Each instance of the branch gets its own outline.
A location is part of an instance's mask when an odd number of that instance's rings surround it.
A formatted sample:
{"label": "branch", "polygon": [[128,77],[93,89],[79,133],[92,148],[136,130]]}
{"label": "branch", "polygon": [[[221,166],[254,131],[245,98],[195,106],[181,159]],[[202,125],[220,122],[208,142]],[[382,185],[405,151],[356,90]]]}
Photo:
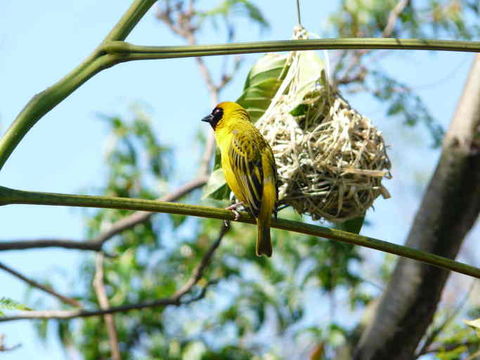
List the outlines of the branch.
{"label": "branch", "polygon": [[[406,244],[411,247],[422,249],[449,258],[455,258],[467,233],[471,230],[480,212],[480,54],[475,59],[455,114],[444,139],[441,156],[430,181],[408,236]],[[431,322],[449,273],[445,271],[401,258],[396,265],[389,283],[383,295],[371,322],[365,329],[356,350],[354,360],[392,359],[413,359],[415,349]]]}
{"label": "branch", "polygon": [[7,346],[4,344],[5,340],[5,336],[4,334],[0,334],[0,352],[5,352],[12,351],[22,346],[20,345],[22,344],[18,344],[11,346]]}
{"label": "branch", "polygon": [[10,316],[0,317],[0,322],[13,321],[28,319],[68,319],[79,318],[103,315],[155,307],[172,305],[179,306],[191,303],[201,299],[205,296],[208,285],[212,284],[212,281],[208,282],[201,290],[198,294],[186,300],[182,300],[185,295],[189,293],[202,277],[205,270],[209,264],[216,250],[219,246],[224,236],[230,228],[226,223],[221,229],[217,238],[212,244],[193,271],[191,276],[181,288],[174,293],[171,297],[159,299],[149,302],[112,307],[106,309],[94,310],[76,310],[72,311],[56,310],[22,312],[21,314]]}
{"label": "branch", "polygon": [[[154,212],[167,213],[225,220],[234,220],[235,215],[228,210],[203,206],[155,201],[156,200],[134,199],[113,197],[78,195],[72,195],[53,193],[33,192],[10,189],[0,186],[0,205],[15,204],[23,204],[107,208],[113,208],[129,210],[144,210]],[[480,278],[480,269],[443,257],[409,247],[399,245],[380,240],[335,229],[282,219],[272,219],[272,227],[289,231],[331,239],[375,249],[427,263],[442,268],[469,275],[476,278]],[[237,221],[245,223],[256,224],[255,219],[246,213],[242,213]]]}
{"label": "branch", "polygon": [[59,247],[61,248],[82,250],[97,251],[101,250],[101,246],[98,242],[92,241],[86,241],[86,242],[64,239],[37,239],[35,240],[24,240],[4,241],[0,241],[0,251],[18,250],[40,248]]}
{"label": "branch", "polygon": [[[106,292],[104,281],[104,257],[102,252],[98,252],[96,258],[96,269],[93,282],[93,286],[101,309],[104,310],[110,308],[109,301]],[[112,314],[105,314],[104,319],[106,324],[110,347],[111,349],[112,360],[121,360],[121,356],[120,351],[117,331],[115,326],[115,322],[114,318]]]}
{"label": "branch", "polygon": [[[99,49],[95,50],[91,56],[69,74],[52,86],[33,97],[17,117],[0,141],[0,170],[16,147],[30,129],[43,116],[89,79],[99,72],[116,64],[128,61],[152,59],[163,59],[205,56],[289,51],[302,50],[337,49],[396,49],[449,51],[470,52],[480,52],[480,42],[415,39],[342,38],[344,39],[293,40],[212,45],[152,47],[138,46],[121,41],[113,41],[105,40]],[[136,0],[130,9],[137,8],[144,11],[153,4],[155,0]],[[111,37],[123,37],[125,33],[131,30],[131,22],[119,26],[123,31],[117,29]],[[139,12],[129,10],[139,16]]]}
{"label": "branch", "polygon": [[384,29],[382,33],[383,38],[384,37],[389,37],[391,36],[399,16],[403,11],[409,4],[411,0],[400,0],[396,5],[391,11],[388,18],[387,24]]}
{"label": "branch", "polygon": [[1,269],[7,272],[21,280],[27,283],[31,286],[49,294],[55,297],[65,304],[71,305],[75,307],[82,307],[81,303],[74,299],[60,294],[52,289],[51,287],[43,285],[39,283],[34,280],[28,278],[24,275],[13,269],[5,264],[0,262],[0,269]]}
{"label": "branch", "polygon": [[112,41],[124,40],[130,32],[150,7],[154,4],[156,0],[135,0],[127,11],[100,45],[88,58],[63,78],[53,85],[35,96],[25,106],[0,140],[0,171],[16,147],[31,128],[35,125],[37,121],[67,97],[74,91],[89,79],[102,70],[107,68],[115,64],[114,58],[110,55],[105,53],[102,48],[105,43]]}
{"label": "branch", "polygon": [[140,46],[121,41],[114,41],[106,43],[102,48],[105,52],[115,56],[117,62],[152,59],[167,59],[200,56],[230,55],[255,53],[312,50],[353,49],[376,49],[454,51],[461,52],[480,52],[480,42],[425,39],[366,38],[339,38],[333,39],[287,40],[252,42],[220,44],[185,46]]}
{"label": "branch", "polygon": [[[138,224],[142,223],[148,220],[156,212],[138,211],[114,223],[104,232],[100,234],[89,242],[97,245],[100,250],[103,247],[104,243],[116,235],[127,229],[131,228]],[[174,191],[154,201],[167,202],[175,201],[194,190],[199,188],[206,184],[208,177],[207,175],[200,175],[199,177],[185,184]]]}
{"label": "branch", "polygon": [[[64,239],[44,239],[30,240],[0,241],[0,251],[56,247],[71,249],[91,251],[100,251],[106,241],[125,230],[135,226],[148,220],[154,213],[142,211],[138,211],[114,223],[105,231],[93,239],[88,241],[79,241]],[[165,201],[170,202],[175,201],[194,190],[199,188],[206,184],[209,176],[203,175],[185,184],[168,194],[158,199],[160,201]]]}

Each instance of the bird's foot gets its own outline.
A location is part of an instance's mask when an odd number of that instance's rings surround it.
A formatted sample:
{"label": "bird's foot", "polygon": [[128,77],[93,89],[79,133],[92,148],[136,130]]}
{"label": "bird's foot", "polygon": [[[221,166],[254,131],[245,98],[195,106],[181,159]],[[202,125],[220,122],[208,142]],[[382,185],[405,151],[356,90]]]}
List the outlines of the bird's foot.
{"label": "bird's foot", "polygon": [[237,208],[243,206],[243,202],[237,202],[239,203],[235,203],[227,207],[226,206],[226,210],[229,210],[233,212],[234,216],[234,220],[236,221],[240,218],[240,214],[237,210]]}

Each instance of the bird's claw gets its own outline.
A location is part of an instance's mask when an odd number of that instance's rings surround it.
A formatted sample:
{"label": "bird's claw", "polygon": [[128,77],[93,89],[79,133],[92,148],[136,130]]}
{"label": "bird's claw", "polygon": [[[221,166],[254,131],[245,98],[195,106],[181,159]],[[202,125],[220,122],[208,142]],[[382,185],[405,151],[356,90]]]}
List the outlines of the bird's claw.
{"label": "bird's claw", "polygon": [[243,206],[243,202],[237,202],[239,203],[235,203],[227,207],[226,210],[229,210],[233,212],[234,216],[234,221],[238,221],[240,217],[240,213],[236,210],[238,207]]}

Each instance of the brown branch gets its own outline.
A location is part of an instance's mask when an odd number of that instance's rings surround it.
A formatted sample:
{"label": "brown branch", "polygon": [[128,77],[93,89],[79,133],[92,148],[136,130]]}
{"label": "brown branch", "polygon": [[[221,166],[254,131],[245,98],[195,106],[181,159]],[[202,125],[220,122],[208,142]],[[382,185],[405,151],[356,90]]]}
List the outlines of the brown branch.
{"label": "brown branch", "polygon": [[[133,227],[148,220],[148,219],[156,213],[144,211],[136,211],[130,215],[112,224],[107,230],[100,234],[91,241],[93,243],[97,243],[101,249],[105,242],[123,231]],[[204,175],[200,175],[199,177],[185,184],[174,191],[158,199],[158,201],[175,201],[194,190],[199,188],[206,184],[208,180],[208,176]]]}
{"label": "brown branch", "polygon": [[94,251],[99,251],[102,245],[97,242],[93,241],[80,241],[64,239],[36,239],[34,240],[20,240],[4,241],[0,241],[0,251],[19,250],[39,248],[59,247],[61,248],[81,250]]}
{"label": "brown branch", "polygon": [[205,270],[209,264],[216,250],[219,246],[224,236],[230,228],[227,222],[221,229],[217,238],[212,244],[193,271],[191,276],[181,288],[174,293],[171,297],[158,299],[150,302],[141,303],[118,306],[105,309],[87,310],[76,310],[70,311],[60,310],[30,311],[22,312],[17,315],[0,317],[0,322],[13,321],[28,319],[70,319],[97,316],[147,308],[172,305],[179,306],[191,303],[201,299],[205,296],[206,292],[208,286],[215,282],[209,281],[201,290],[198,294],[183,301],[183,297],[189,293],[202,277]]}
{"label": "brown branch", "polygon": [[[480,212],[480,55],[476,55],[455,114],[445,136],[440,159],[429,183],[421,204],[409,233],[406,246],[415,248],[452,259],[456,256],[465,237],[471,229],[478,217]],[[420,340],[431,322],[449,273],[448,271],[402,258],[397,262],[391,278],[371,322],[365,329],[356,349],[355,360],[394,359],[408,359],[412,358]]]}
{"label": "brown branch", "polygon": [[382,33],[382,37],[389,37],[391,36],[397,21],[398,21],[399,16],[403,11],[409,4],[411,0],[400,0],[396,5],[391,11],[388,18],[387,24],[384,29]]}
{"label": "brown branch", "polygon": [[31,286],[49,294],[55,297],[65,304],[71,305],[75,307],[82,307],[82,304],[76,300],[60,294],[48,286],[43,285],[34,280],[30,279],[29,278],[1,262],[0,263],[0,269],[4,270],[17,278],[27,283]]}
{"label": "brown branch", "polygon": [[[79,241],[64,239],[42,239],[22,241],[23,240],[9,241],[0,241],[0,251],[17,250],[54,247],[70,249],[93,251],[100,251],[106,241],[125,230],[126,230],[146,221],[155,213],[143,211],[136,211],[130,215],[114,223],[105,231],[93,239],[88,241]],[[205,185],[208,180],[208,160],[205,165],[201,165],[203,170],[198,177],[180,187],[168,194],[158,199],[160,201],[175,201],[189,193]],[[208,145],[206,149],[205,159],[209,153],[207,160],[211,159],[211,153],[213,152],[212,145]]]}
{"label": "brown branch", "polygon": [[4,344],[5,340],[5,336],[4,334],[0,334],[0,352],[6,352],[14,350],[22,346],[20,345],[22,344],[18,344],[11,346],[7,346]]}
{"label": "brown branch", "polygon": [[[361,63],[363,57],[371,52],[371,50],[364,49],[360,50],[353,51],[353,53],[345,50],[341,56],[340,61],[345,58],[348,54],[352,54],[353,58],[348,67],[343,73],[343,74],[335,83],[338,85],[348,84],[354,82],[362,82],[367,74],[367,70]],[[392,10],[390,11],[386,25],[382,32],[382,37],[390,37],[392,33],[400,15],[410,3],[411,0],[399,0]],[[352,75],[353,70],[356,70],[356,74]]]}
{"label": "brown branch", "polygon": [[[104,283],[104,256],[102,252],[98,252],[96,257],[96,261],[95,268],[96,269],[93,282],[93,286],[101,309],[106,309],[110,308],[110,306]],[[104,319],[106,324],[110,347],[111,350],[112,360],[121,360],[121,356],[120,351],[117,331],[115,325],[115,320],[113,314],[105,314]]]}

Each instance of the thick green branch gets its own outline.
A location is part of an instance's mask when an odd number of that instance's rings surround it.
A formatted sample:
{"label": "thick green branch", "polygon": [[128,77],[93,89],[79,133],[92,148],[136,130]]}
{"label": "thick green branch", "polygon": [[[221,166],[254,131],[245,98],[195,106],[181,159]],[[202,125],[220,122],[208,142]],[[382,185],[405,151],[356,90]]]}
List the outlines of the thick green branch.
{"label": "thick green branch", "polygon": [[117,59],[118,55],[105,54],[102,50],[103,44],[108,41],[124,40],[145,13],[155,2],[155,0],[136,0],[130,7],[101,44],[88,58],[66,76],[50,87],[33,97],[22,110],[4,135],[0,140],[0,170],[16,147],[30,129],[43,116],[67,97],[80,86],[98,72],[119,62]]}
{"label": "thick green branch", "polygon": [[90,78],[100,71],[118,63],[136,60],[207,56],[299,50],[337,49],[396,49],[480,52],[480,42],[470,42],[416,39],[354,38],[309,40],[293,40],[211,45],[154,47],[133,45],[122,41],[138,22],[145,13],[153,4],[155,0],[136,0],[98,48],[83,63],[54,85],[33,97],[18,116],[0,141],[0,170],[18,144],[33,125],[44,115]]}
{"label": "thick green branch", "polygon": [[[99,196],[73,195],[23,191],[0,187],[0,205],[18,204],[48,205],[105,208],[112,208],[132,210],[141,210],[155,212],[176,214],[226,220],[235,220],[232,211],[216,208],[194,205],[164,202],[152,200],[107,197]],[[431,265],[461,273],[480,279],[480,269],[440,256],[415,249],[372,238],[334,229],[282,219],[272,220],[272,227],[289,231],[331,239],[362,246],[386,252],[424,262]],[[240,222],[254,224],[255,219],[243,212],[238,221]]]}
{"label": "thick green branch", "polygon": [[136,0],[125,13],[122,17],[106,37],[105,40],[106,41],[124,40],[129,34],[140,20],[156,1],[157,0]]}
{"label": "thick green branch", "polygon": [[297,40],[289,40],[254,42],[186,46],[140,46],[121,41],[113,41],[104,44],[103,49],[107,53],[123,55],[117,59],[123,61],[154,59],[161,59],[221,55],[290,51],[305,50],[338,49],[380,49],[403,50],[425,50],[471,52],[480,52],[480,42],[416,39],[370,38],[341,38],[337,39]]}

